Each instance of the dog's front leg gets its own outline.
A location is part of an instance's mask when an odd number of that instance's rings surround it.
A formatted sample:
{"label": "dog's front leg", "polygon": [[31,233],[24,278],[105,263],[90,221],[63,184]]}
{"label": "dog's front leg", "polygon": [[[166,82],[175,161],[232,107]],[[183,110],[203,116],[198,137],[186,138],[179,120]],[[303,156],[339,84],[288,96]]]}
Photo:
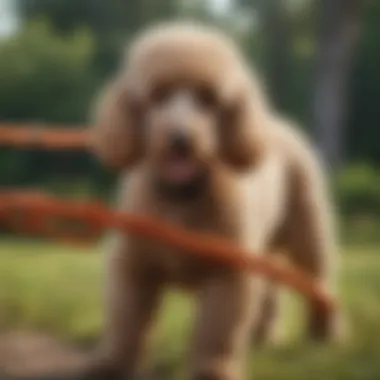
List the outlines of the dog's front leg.
{"label": "dog's front leg", "polygon": [[144,255],[133,255],[135,252],[127,252],[126,246],[119,248],[112,252],[108,260],[108,268],[106,302],[106,321],[104,343],[102,347],[98,369],[98,373],[105,373],[105,379],[129,379],[133,377],[145,348],[149,330],[153,320],[154,312],[157,308],[160,297],[161,284],[151,276],[147,275],[135,260]]}
{"label": "dog's front leg", "polygon": [[211,279],[201,289],[199,310],[195,334],[190,371],[192,380],[236,380],[241,378],[242,366],[250,338],[249,334],[254,314],[257,310],[257,306],[262,288],[260,279],[252,277],[251,274],[231,272]]}

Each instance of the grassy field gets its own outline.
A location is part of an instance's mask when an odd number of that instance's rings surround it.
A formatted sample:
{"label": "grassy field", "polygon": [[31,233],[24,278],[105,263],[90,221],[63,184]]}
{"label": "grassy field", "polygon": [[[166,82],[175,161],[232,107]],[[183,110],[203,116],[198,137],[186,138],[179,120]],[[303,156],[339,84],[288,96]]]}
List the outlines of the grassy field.
{"label": "grassy field", "polygon": [[[99,249],[79,249],[60,245],[24,240],[1,238],[0,243],[0,330],[40,330],[70,341],[91,341],[97,337],[101,321],[100,304],[102,264]],[[343,255],[343,269],[340,282],[344,303],[353,333],[352,341],[341,347],[307,345],[301,341],[301,302],[289,293],[284,297],[285,315],[281,328],[285,332],[286,345],[275,348],[265,348],[253,353],[249,362],[251,377],[258,380],[290,379],[295,380],[373,379],[380,379],[380,246],[362,248],[358,247],[345,248]],[[152,351],[154,364],[168,366],[175,373],[181,373],[186,347],[185,343],[192,314],[191,301],[181,294],[172,293],[165,299]]]}

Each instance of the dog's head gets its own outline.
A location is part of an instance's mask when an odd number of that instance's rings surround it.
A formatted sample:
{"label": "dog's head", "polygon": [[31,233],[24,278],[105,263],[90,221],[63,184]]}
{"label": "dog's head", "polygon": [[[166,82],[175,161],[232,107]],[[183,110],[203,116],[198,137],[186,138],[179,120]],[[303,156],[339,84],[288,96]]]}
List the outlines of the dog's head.
{"label": "dog's head", "polygon": [[170,24],[150,30],[138,38],[129,50],[121,71],[106,90],[98,108],[94,139],[95,150],[104,162],[110,166],[125,168],[143,161],[150,166],[161,180],[175,185],[189,182],[206,172],[217,162],[242,170],[252,167],[262,156],[265,144],[266,104],[259,88],[247,69],[243,60],[233,42],[216,31],[196,25],[186,24]]}

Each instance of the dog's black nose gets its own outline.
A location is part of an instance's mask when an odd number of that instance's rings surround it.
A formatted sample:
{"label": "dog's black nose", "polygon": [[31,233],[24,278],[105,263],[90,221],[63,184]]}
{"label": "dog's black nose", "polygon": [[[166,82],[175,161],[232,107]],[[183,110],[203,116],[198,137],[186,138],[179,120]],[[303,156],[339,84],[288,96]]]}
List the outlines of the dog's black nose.
{"label": "dog's black nose", "polygon": [[190,153],[190,144],[189,137],[184,132],[176,130],[178,131],[172,131],[170,138],[170,143],[172,148],[175,152],[176,153],[182,155],[186,155]]}

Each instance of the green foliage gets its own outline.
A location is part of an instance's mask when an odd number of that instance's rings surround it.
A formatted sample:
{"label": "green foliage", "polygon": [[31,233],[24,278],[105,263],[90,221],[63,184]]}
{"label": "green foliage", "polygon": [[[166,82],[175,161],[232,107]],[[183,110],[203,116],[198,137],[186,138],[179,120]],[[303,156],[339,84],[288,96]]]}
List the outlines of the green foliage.
{"label": "green foliage", "polygon": [[[89,107],[97,80],[94,74],[93,65],[95,44],[91,32],[85,28],[79,29],[66,36],[59,35],[48,20],[40,18],[27,24],[8,39],[0,41],[0,119],[8,121],[62,124],[86,123]],[[0,179],[2,185],[34,185],[49,178],[58,176],[57,169],[60,171],[59,176],[63,176],[69,172],[72,177],[92,171],[93,165],[84,154],[74,153],[46,152],[31,150],[0,149]],[[77,159],[75,165],[72,159]]]}
{"label": "green foliage", "polygon": [[362,164],[350,165],[338,175],[336,181],[336,191],[343,215],[348,217],[359,216],[376,216],[380,217],[380,171],[370,166]]}
{"label": "green foliage", "polygon": [[54,122],[75,122],[84,121],[87,111],[90,91],[94,81],[92,73],[92,62],[94,51],[94,41],[90,32],[84,29],[79,29],[64,37],[55,33],[49,21],[41,18],[26,25],[17,33],[10,38],[0,43],[0,118],[7,120],[49,121]]}
{"label": "green foliage", "polygon": [[107,1],[101,0],[77,0],[73,1],[61,0],[16,0],[17,8],[21,17],[25,21],[33,20],[37,17],[43,16],[50,19],[56,31],[65,35],[69,34],[74,30],[84,26],[92,31],[96,39],[96,58],[94,62],[98,75],[102,78],[114,69],[124,45],[135,32],[151,23],[173,17],[178,14],[179,9],[178,0],[111,0]]}
{"label": "green foliage", "polygon": [[339,173],[334,181],[336,200],[340,210],[341,230],[344,241],[364,245],[375,242],[380,242],[380,238],[379,234],[380,228],[380,171],[370,166],[363,164],[355,164],[348,167]]}
{"label": "green foliage", "polygon": [[380,129],[378,125],[380,118],[380,72],[379,68],[380,56],[379,42],[380,34],[380,2],[375,0],[367,0],[367,8],[363,7],[363,18],[361,26],[359,49],[355,62],[355,67],[352,78],[350,93],[349,95],[351,99],[347,138],[348,145],[347,150],[351,158],[357,160],[368,160],[379,165],[380,161]]}
{"label": "green foliage", "polygon": [[[75,0],[15,0],[21,22],[19,31],[8,39],[0,40],[0,119],[63,123],[85,123],[89,107],[95,93],[116,66],[124,46],[137,31],[155,22],[185,16],[216,24],[233,33],[244,49],[247,57],[266,77],[267,87],[277,94],[276,102],[290,117],[294,118],[307,128],[310,124],[310,118],[314,78],[313,73],[316,50],[316,34],[318,23],[318,2],[314,0],[284,0],[286,16],[281,18],[284,35],[280,42],[284,44],[282,54],[276,50],[278,35],[268,33],[278,20],[272,18],[266,26],[268,4],[277,5],[277,1],[247,0],[236,0],[231,2],[227,12],[211,12],[209,1],[194,0],[127,0]],[[364,7],[361,37],[350,89],[352,106],[348,107],[349,119],[347,134],[347,158],[380,163],[380,129],[375,127],[379,119],[380,81],[378,66],[380,55],[378,44],[380,33],[380,2],[372,0]],[[54,182],[60,175],[76,178],[84,175],[107,188],[110,181],[84,154],[61,154],[31,151],[16,152],[2,149],[0,153],[0,182],[27,185],[45,181]],[[379,213],[376,180],[369,179],[374,173],[362,174],[367,170],[351,168],[337,179],[337,191],[345,216],[362,212]]]}

